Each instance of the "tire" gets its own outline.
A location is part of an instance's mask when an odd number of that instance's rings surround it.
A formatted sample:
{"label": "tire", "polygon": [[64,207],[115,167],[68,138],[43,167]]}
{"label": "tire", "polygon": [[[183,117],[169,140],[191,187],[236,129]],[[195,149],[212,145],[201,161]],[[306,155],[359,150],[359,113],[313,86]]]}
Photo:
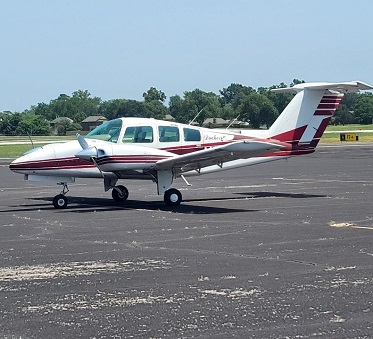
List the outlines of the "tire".
{"label": "tire", "polygon": [[172,188],[171,188],[164,193],[164,202],[169,206],[179,206],[182,200],[182,195],[179,190]]}
{"label": "tire", "polygon": [[129,195],[129,191],[128,190],[125,186],[121,185],[118,185],[112,189],[112,199],[118,202],[123,202],[127,200]]}
{"label": "tire", "polygon": [[64,195],[60,194],[56,196],[55,196],[53,200],[53,204],[56,209],[63,209],[67,207],[68,201],[68,200]]}

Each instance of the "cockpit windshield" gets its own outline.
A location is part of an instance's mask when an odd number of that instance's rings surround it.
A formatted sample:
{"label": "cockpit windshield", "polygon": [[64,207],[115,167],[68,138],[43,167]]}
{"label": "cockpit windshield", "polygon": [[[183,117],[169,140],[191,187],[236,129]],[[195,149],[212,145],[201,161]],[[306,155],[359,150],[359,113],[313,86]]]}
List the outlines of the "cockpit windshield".
{"label": "cockpit windshield", "polygon": [[105,123],[97,127],[90,132],[86,135],[86,138],[93,139],[108,141],[116,143],[118,139],[118,137],[122,127],[122,120],[120,119],[115,119],[117,120],[112,120]]}

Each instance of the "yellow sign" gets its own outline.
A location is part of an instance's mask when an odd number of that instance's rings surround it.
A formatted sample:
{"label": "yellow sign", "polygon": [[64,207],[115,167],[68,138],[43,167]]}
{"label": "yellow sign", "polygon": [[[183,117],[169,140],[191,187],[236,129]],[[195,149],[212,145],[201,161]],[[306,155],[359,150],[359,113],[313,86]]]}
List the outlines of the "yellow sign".
{"label": "yellow sign", "polygon": [[340,141],[358,141],[358,137],[357,133],[341,133],[340,136]]}

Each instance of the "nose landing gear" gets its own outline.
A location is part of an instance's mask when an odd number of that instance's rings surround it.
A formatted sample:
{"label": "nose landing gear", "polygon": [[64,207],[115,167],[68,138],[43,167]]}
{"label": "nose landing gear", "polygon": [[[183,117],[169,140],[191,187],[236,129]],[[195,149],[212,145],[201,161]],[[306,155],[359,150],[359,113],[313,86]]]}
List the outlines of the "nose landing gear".
{"label": "nose landing gear", "polygon": [[68,183],[59,183],[59,185],[63,185],[63,188],[60,194],[56,195],[53,199],[53,204],[56,209],[63,209],[67,207],[68,201],[68,200],[65,195],[69,190],[67,184]]}

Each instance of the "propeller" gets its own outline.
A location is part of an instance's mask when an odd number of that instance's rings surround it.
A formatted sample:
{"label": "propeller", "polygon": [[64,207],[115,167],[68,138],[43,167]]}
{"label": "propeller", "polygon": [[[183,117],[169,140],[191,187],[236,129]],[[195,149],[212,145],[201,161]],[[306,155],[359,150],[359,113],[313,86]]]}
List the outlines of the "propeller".
{"label": "propeller", "polygon": [[90,147],[84,137],[77,133],[77,139],[79,143],[83,150],[74,155],[80,159],[86,160],[94,163],[100,172],[103,178],[105,179],[104,173],[102,171],[98,165],[96,161],[96,160],[98,156],[98,151],[96,147],[92,146]]}
{"label": "propeller", "polygon": [[90,147],[84,137],[77,133],[77,139],[79,143],[83,150],[74,155],[80,159],[81,159],[96,163],[95,160],[96,159],[98,155],[97,148],[94,146]]}
{"label": "propeller", "polygon": [[87,142],[83,136],[82,136],[78,133],[77,132],[76,136],[79,143],[83,150],[89,148],[89,146]]}

